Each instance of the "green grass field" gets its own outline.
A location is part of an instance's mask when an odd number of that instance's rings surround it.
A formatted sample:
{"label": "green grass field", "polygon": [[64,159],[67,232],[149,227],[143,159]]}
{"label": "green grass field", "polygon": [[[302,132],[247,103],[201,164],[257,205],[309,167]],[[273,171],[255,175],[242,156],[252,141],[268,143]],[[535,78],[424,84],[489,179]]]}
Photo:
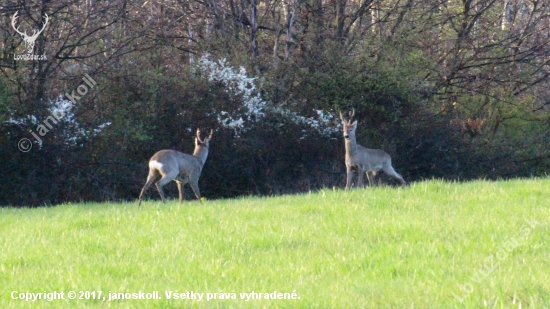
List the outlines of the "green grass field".
{"label": "green grass field", "polygon": [[[158,200],[148,201],[139,209],[136,203],[72,204],[33,209],[0,208],[0,308],[352,308],[550,308],[550,179],[455,183],[432,181],[414,183],[408,188],[381,187],[347,191],[327,189],[309,194],[263,198],[256,197],[226,200],[161,204]],[[135,297],[157,296],[163,299],[113,299],[113,293],[136,293]],[[63,292],[63,300],[24,300],[19,297],[53,297],[52,291]],[[176,295],[203,299],[174,299]],[[69,291],[75,291],[76,299],[69,299]]]}

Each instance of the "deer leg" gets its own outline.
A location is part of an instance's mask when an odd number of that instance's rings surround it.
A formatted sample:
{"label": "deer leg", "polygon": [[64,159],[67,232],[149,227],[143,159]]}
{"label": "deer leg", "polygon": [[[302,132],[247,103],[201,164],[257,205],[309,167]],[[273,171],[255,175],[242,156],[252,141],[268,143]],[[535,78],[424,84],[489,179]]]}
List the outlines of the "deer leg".
{"label": "deer leg", "polygon": [[367,171],[366,174],[367,179],[370,187],[374,186],[373,185],[374,176],[372,171]]}
{"label": "deer leg", "polygon": [[356,186],[356,187],[361,188],[365,187],[364,186],[364,177],[365,171],[360,169],[359,168],[358,176],[358,180]]}
{"label": "deer leg", "polygon": [[347,166],[346,172],[347,172],[346,189],[349,189],[351,187],[353,174],[353,169],[352,171],[351,167]]}
{"label": "deer leg", "polygon": [[376,180],[377,172],[375,171],[370,171],[370,174],[368,171],[367,176],[368,177],[370,177],[370,179],[369,181],[371,186],[378,186],[380,183],[379,179],[378,181]]}
{"label": "deer leg", "polygon": [[158,173],[150,170],[147,180],[145,184],[140,193],[138,206],[140,206],[144,195],[145,193],[149,188],[156,180],[158,177]]}
{"label": "deer leg", "polygon": [[200,192],[198,185],[198,180],[194,181],[190,181],[189,183],[198,201],[202,203],[201,199]]}
{"label": "deer leg", "polygon": [[384,164],[383,170],[387,175],[399,181],[402,186],[408,185],[407,184],[401,175],[396,172],[391,165],[392,164],[386,164],[385,166]]}
{"label": "deer leg", "polygon": [[165,195],[163,191],[162,186],[161,187],[157,181],[156,185],[157,191],[158,191],[160,196],[163,203],[166,204],[166,202]]}
{"label": "deer leg", "polygon": [[166,204],[166,200],[165,195],[162,188],[165,185],[169,182],[173,180],[177,177],[178,173],[177,171],[174,173],[165,174],[156,184],[157,189],[159,193],[164,204]]}
{"label": "deer leg", "polygon": [[182,203],[183,199],[183,187],[185,183],[178,180],[176,180],[177,186],[178,186],[179,196],[179,202]]}

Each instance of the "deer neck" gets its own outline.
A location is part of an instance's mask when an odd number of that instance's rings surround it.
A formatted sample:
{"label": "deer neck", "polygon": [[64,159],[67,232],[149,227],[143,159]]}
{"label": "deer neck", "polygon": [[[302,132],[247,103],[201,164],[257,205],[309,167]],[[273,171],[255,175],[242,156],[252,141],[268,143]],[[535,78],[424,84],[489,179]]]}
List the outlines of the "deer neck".
{"label": "deer neck", "polygon": [[348,138],[350,139],[345,139],[345,145],[346,153],[350,155],[354,154],[357,150],[357,146],[356,139],[354,138]]}
{"label": "deer neck", "polygon": [[201,162],[201,170],[204,163],[205,163],[208,156],[208,147],[202,146],[197,146],[194,151],[193,155],[197,157]]}

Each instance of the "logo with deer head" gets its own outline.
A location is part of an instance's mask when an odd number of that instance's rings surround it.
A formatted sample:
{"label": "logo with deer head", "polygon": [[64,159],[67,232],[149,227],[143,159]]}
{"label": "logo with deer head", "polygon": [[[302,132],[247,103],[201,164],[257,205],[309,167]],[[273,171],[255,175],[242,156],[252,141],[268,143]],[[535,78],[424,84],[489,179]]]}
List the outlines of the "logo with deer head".
{"label": "logo with deer head", "polygon": [[33,29],[32,31],[32,35],[27,35],[27,31],[23,32],[19,31],[19,30],[16,26],[16,21],[18,17],[18,11],[13,15],[11,24],[15,31],[22,36],[27,50],[27,54],[32,54],[34,49],[35,42],[37,38],[44,30],[47,24],[48,24],[49,18],[47,14],[44,15],[44,22],[42,28],[39,30]]}

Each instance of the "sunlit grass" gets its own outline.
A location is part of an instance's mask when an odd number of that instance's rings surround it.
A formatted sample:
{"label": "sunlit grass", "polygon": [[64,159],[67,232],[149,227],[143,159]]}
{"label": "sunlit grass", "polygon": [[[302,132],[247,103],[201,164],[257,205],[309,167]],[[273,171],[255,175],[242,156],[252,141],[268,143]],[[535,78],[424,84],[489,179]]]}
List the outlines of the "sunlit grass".
{"label": "sunlit grass", "polygon": [[[145,202],[140,209],[136,203],[73,204],[37,209],[0,209],[0,308],[88,308],[354,308],[520,308],[550,308],[550,257],[548,221],[550,214],[550,179],[490,182],[482,181],[463,183],[432,181],[416,183],[406,188],[381,187],[347,191],[328,189],[309,194],[266,198],[244,198],[227,200],[162,204],[155,200]],[[23,292],[65,291],[65,300],[27,302],[12,299],[12,291]],[[299,299],[257,300],[241,300],[240,293],[263,292],[295,293]],[[159,291],[160,300],[108,300],[109,292],[135,293]],[[102,291],[107,300],[67,300],[67,291]],[[181,293],[191,291],[204,294],[202,301],[166,299],[166,290]],[[207,293],[216,293],[217,299],[206,300]],[[235,293],[236,300],[219,298],[231,295]]]}

